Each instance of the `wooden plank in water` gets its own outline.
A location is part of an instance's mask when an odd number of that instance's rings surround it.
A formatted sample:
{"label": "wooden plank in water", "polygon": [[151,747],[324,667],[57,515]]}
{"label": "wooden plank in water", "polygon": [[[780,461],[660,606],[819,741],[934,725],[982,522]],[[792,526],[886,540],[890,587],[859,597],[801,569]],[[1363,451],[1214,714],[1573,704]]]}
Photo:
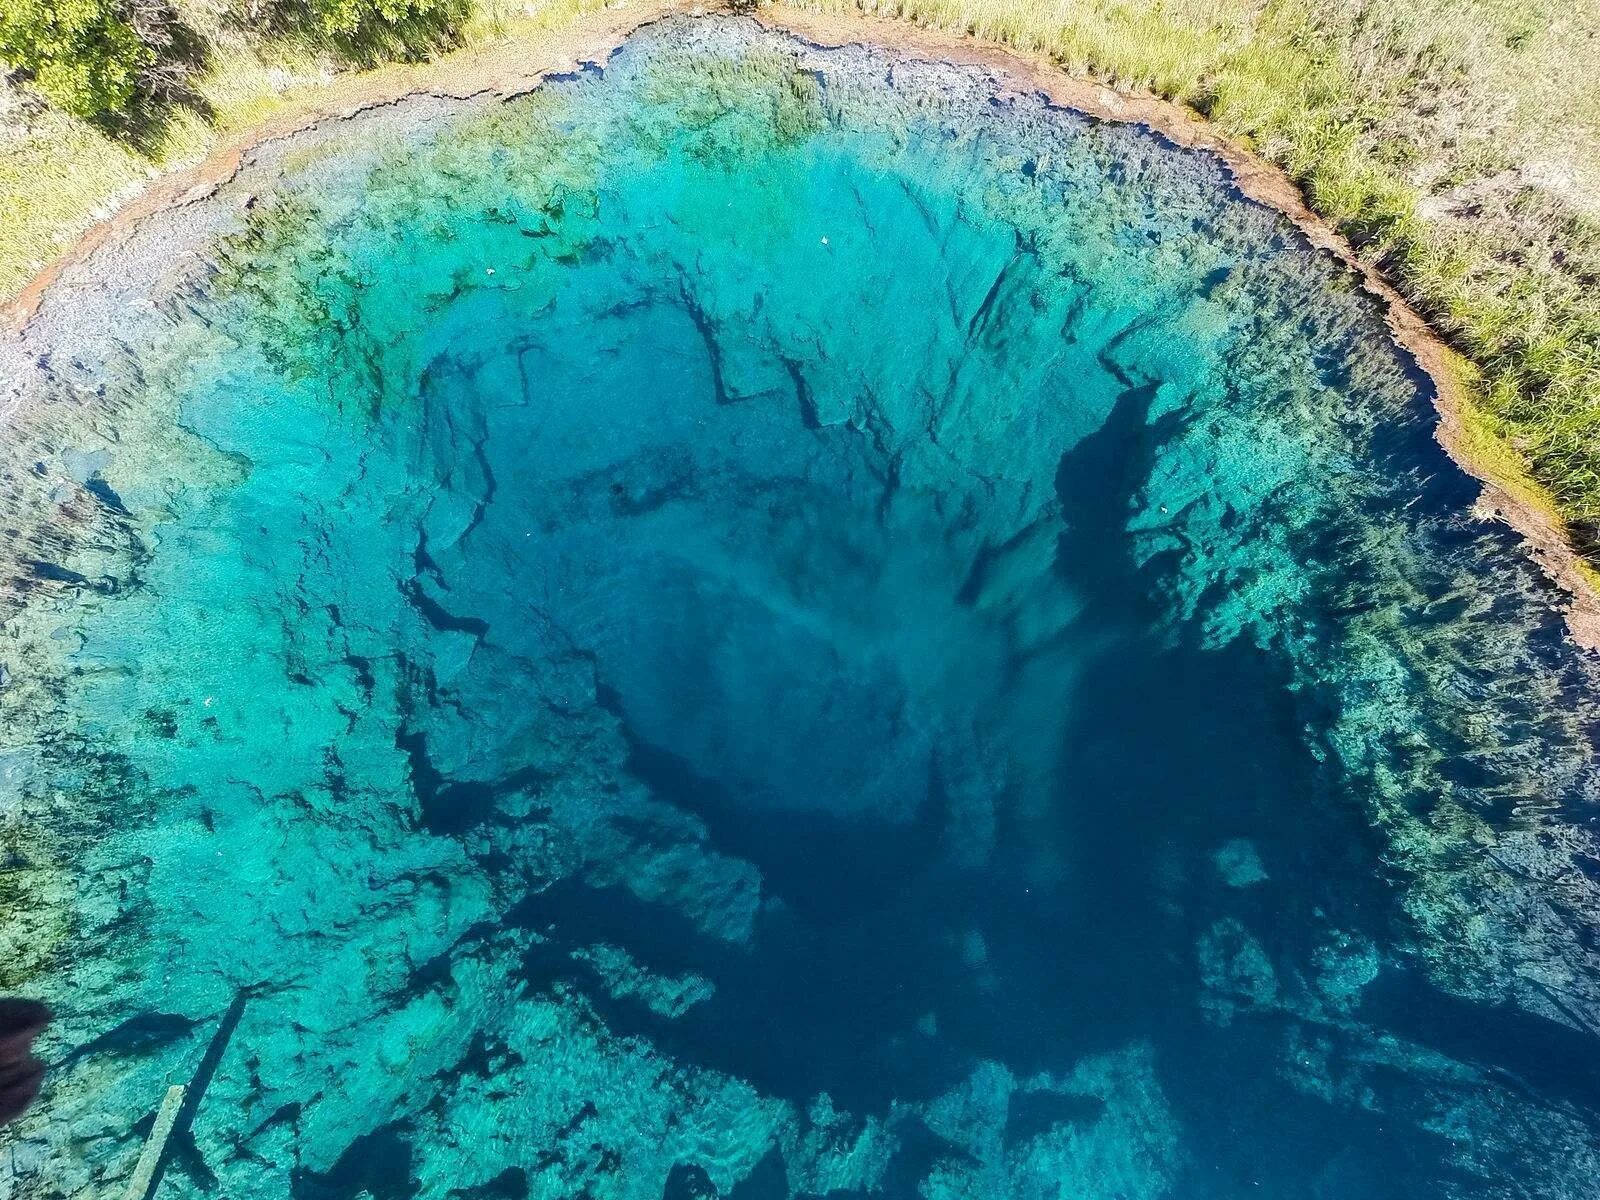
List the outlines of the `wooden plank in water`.
{"label": "wooden plank in water", "polygon": [[168,1090],[157,1113],[153,1126],[129,1183],[124,1200],[147,1200],[166,1146],[183,1104],[187,1090],[184,1085],[173,1085]]}

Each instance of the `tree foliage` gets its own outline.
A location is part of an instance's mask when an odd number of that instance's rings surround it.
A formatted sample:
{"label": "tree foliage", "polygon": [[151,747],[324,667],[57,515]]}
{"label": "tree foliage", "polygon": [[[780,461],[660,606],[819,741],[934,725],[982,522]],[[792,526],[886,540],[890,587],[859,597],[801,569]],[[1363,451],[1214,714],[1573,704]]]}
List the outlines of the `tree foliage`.
{"label": "tree foliage", "polygon": [[241,7],[245,23],[271,34],[292,36],[355,61],[369,63],[390,58],[418,58],[456,41],[459,25],[468,13],[471,0],[246,0]]}
{"label": "tree foliage", "polygon": [[385,30],[402,30],[415,25],[433,25],[440,19],[452,19],[460,15],[451,0],[310,0],[309,6],[318,24],[329,37],[358,38]]}
{"label": "tree foliage", "polygon": [[[197,62],[193,33],[186,30],[169,0],[0,0],[0,63],[17,73],[53,106],[72,115],[89,119],[122,118],[143,98],[169,99],[180,93]],[[232,11],[239,25],[264,37],[290,37],[366,65],[388,58],[418,58],[457,41],[458,26],[467,14],[472,0],[234,0]]]}
{"label": "tree foliage", "polygon": [[155,53],[141,38],[120,0],[0,0],[0,61],[25,74],[35,89],[57,108],[80,117],[95,118],[123,111],[139,91],[142,75],[155,64]]}

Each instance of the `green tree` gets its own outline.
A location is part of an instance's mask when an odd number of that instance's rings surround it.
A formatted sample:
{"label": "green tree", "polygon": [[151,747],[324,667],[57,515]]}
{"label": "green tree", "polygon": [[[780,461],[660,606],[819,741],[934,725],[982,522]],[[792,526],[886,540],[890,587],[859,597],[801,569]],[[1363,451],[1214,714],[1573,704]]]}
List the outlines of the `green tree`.
{"label": "green tree", "polygon": [[439,21],[449,22],[459,15],[455,5],[446,0],[311,0],[309,7],[315,20],[328,36],[360,39],[362,35],[389,29],[400,30],[418,24],[431,25]]}
{"label": "green tree", "polygon": [[312,44],[327,47],[348,58],[368,63],[390,58],[418,58],[458,40],[458,25],[470,10],[470,0],[235,0],[233,10],[242,23],[271,34],[299,36]]}
{"label": "green tree", "polygon": [[154,64],[155,54],[124,15],[121,0],[0,0],[0,61],[25,74],[34,88],[54,106],[79,117],[94,118],[124,111],[139,89],[142,74]]}

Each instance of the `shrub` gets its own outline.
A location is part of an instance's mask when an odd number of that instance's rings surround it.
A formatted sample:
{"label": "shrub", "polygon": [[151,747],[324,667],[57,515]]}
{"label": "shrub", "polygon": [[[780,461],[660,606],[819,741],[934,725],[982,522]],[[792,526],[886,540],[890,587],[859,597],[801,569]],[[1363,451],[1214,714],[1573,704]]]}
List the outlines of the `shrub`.
{"label": "shrub", "polygon": [[267,33],[296,37],[317,46],[329,48],[345,57],[367,64],[387,58],[416,58],[458,41],[458,24],[467,16],[471,0],[236,0],[233,11],[242,23],[264,29]]}
{"label": "shrub", "polygon": [[75,116],[93,118],[123,112],[138,91],[142,74],[154,64],[155,56],[126,17],[120,0],[0,0],[0,60],[26,75],[35,89],[55,106]]}
{"label": "shrub", "polygon": [[310,6],[314,20],[329,43],[359,58],[388,57],[416,57],[455,40],[459,23],[466,15],[467,7],[463,0],[312,0]]}
{"label": "shrub", "polygon": [[208,51],[206,42],[183,21],[171,0],[121,0],[122,14],[151,53],[151,61],[140,74],[137,90],[144,95],[168,102],[192,97],[190,86],[192,75],[203,67]]}

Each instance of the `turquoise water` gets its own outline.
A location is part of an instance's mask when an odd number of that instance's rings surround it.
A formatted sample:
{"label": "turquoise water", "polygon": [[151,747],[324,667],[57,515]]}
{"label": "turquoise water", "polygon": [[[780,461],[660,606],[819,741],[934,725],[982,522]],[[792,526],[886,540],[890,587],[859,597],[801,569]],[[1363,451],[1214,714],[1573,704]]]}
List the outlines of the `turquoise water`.
{"label": "turquoise water", "polygon": [[158,1193],[168,1197],[908,1197],[947,1198],[1593,1197],[1600,1168],[1593,665],[1567,643],[1553,596],[1503,528],[1470,517],[1476,488],[1435,446],[1429,387],[1345,272],[1235,190],[1218,164],[1138,128],[1096,124],[970,71],[857,48],[823,52],[731,20],[653,27],[611,61],[513,101],[405,107],[288,143],[211,201],[216,227],[155,229],[147,255],[177,273],[97,312],[103,352],[57,346],[28,360],[52,401],[21,417],[7,459],[13,529],[6,758],[10,987],[56,1006],[46,1094],[0,1155],[7,1195],[92,1196],[123,1188],[167,1084],[193,1082]]}

